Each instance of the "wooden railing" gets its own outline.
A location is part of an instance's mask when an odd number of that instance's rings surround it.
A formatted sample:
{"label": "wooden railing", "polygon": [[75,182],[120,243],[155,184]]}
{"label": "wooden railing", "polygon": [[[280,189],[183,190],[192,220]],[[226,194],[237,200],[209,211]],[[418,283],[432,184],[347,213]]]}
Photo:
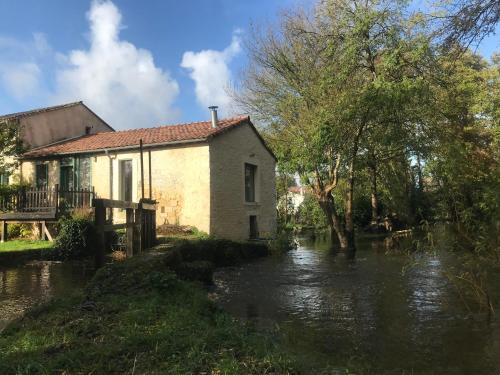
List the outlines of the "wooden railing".
{"label": "wooden railing", "polygon": [[3,194],[0,198],[0,212],[49,212],[53,211],[56,213],[62,208],[67,209],[84,208],[88,208],[92,206],[92,201],[95,196],[94,189],[66,190],[61,190],[57,184],[54,188],[37,188],[33,187],[27,188],[21,188],[9,194]]}
{"label": "wooden railing", "polygon": [[[94,215],[94,222],[98,235],[98,242],[96,248],[95,262],[97,267],[102,266],[104,262],[105,244],[105,232],[113,231],[119,229],[126,229],[126,256],[130,257],[141,252],[145,249],[152,247],[156,241],[156,201],[149,199],[140,199],[139,203],[125,201],[105,199],[94,199],[92,203],[95,210]],[[113,214],[106,216],[106,212],[116,208],[125,210],[126,223],[113,224]]]}

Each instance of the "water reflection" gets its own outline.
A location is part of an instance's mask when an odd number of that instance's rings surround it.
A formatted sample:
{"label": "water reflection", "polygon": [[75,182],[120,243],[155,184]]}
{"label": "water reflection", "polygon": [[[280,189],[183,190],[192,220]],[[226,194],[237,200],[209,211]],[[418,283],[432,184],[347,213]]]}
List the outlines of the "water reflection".
{"label": "water reflection", "polygon": [[93,273],[93,268],[85,263],[77,262],[62,263],[54,262],[33,262],[14,268],[0,269],[0,331],[6,326],[9,321],[19,316],[30,307],[36,304],[47,300],[53,297],[64,295],[75,289],[83,286],[85,282],[89,280]]}
{"label": "water reflection", "polygon": [[313,374],[328,366],[353,366],[367,373],[397,373],[490,374],[500,373],[500,331],[496,325],[471,320],[442,271],[450,260],[446,255],[422,255],[415,265],[404,272],[408,257],[388,252],[383,240],[359,241],[356,259],[350,260],[342,254],[331,251],[329,242],[317,240],[302,240],[298,249],[281,258],[270,258],[236,268],[221,270],[216,275],[216,298],[223,307],[235,316],[254,321],[258,326],[272,328],[278,323],[288,345],[303,356]]}

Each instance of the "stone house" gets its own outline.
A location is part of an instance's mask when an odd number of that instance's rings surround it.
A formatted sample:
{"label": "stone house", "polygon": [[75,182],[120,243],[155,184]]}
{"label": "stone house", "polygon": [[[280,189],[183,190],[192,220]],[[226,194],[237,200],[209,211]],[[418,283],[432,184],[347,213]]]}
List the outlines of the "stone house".
{"label": "stone house", "polygon": [[[157,224],[173,224],[193,226],[211,235],[236,240],[274,236],[276,226],[275,158],[247,116],[217,120],[216,110],[212,108],[212,120],[208,121],[120,131],[115,131],[82,103],[78,102],[66,105],[4,116],[0,118],[18,118],[23,137],[30,149],[23,154],[16,175],[11,178],[40,187],[52,187],[57,184],[65,189],[93,188],[100,198],[138,201],[142,196],[139,142],[143,141],[144,189],[148,198],[151,183],[152,198],[157,200]],[[115,220],[124,219],[124,211],[115,210]]]}

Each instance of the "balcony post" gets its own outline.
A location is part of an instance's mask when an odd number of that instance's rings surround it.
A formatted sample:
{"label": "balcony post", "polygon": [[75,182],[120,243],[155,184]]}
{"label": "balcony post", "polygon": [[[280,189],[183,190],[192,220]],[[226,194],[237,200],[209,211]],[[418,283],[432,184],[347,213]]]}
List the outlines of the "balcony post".
{"label": "balcony post", "polygon": [[58,216],[59,206],[59,184],[55,184],[55,190],[54,194],[55,198],[55,214],[56,218]]}

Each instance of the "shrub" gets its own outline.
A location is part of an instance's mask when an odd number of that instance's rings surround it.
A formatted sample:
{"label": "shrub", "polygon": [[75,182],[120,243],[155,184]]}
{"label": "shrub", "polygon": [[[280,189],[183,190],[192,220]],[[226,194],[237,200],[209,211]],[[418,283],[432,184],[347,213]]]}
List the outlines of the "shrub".
{"label": "shrub", "polygon": [[292,233],[284,231],[279,233],[276,238],[268,241],[268,247],[271,254],[281,254],[296,248],[297,246],[294,239]]}
{"label": "shrub", "polygon": [[202,282],[208,284],[212,284],[213,281],[212,278],[214,270],[214,264],[208,261],[198,260],[200,261],[188,262],[183,262],[176,268],[176,272],[181,279],[190,280],[194,280]]}
{"label": "shrub", "polygon": [[59,257],[66,259],[80,258],[84,256],[88,256],[93,254],[96,242],[96,232],[91,220],[83,218],[70,218],[64,219],[59,223],[59,233],[56,238],[55,245]]}
{"label": "shrub", "polygon": [[192,262],[201,260],[211,262],[217,267],[235,265],[245,260],[249,260],[268,255],[268,249],[265,243],[241,243],[223,239],[204,239],[206,240],[186,241],[180,242],[176,249],[181,255],[182,261],[187,262]]}
{"label": "shrub", "polygon": [[30,223],[16,223],[14,224],[9,224],[8,227],[8,237],[11,238],[32,238],[33,236],[33,225]]}

